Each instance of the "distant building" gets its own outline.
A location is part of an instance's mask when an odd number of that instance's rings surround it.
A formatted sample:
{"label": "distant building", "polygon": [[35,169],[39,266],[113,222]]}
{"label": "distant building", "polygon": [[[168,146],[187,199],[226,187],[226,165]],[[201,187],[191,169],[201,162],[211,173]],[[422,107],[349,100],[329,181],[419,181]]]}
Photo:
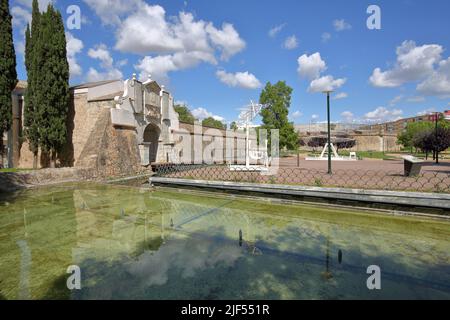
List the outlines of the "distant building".
{"label": "distant building", "polygon": [[446,110],[445,112],[444,110],[444,115],[445,119],[450,121],[450,110]]}
{"label": "distant building", "polygon": [[[405,118],[394,121],[383,123],[373,124],[361,126],[361,129],[369,131],[382,133],[387,134],[394,134],[396,135],[400,133],[407,127],[408,123],[421,122],[431,122],[435,121],[436,117],[436,113],[430,113],[430,114],[416,116],[414,117]],[[440,112],[437,113],[440,117],[444,117],[445,119],[450,120],[450,109],[442,113]]]}

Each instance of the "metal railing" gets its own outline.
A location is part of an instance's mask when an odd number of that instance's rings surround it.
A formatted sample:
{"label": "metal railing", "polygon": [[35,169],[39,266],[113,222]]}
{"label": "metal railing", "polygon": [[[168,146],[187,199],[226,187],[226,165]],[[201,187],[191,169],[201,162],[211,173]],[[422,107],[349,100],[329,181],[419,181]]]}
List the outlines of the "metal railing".
{"label": "metal railing", "polygon": [[300,185],[304,186],[327,187],[360,189],[423,192],[444,193],[450,193],[450,174],[446,172],[432,171],[426,171],[416,176],[410,177],[405,176],[402,171],[382,171],[370,170],[366,171],[358,170],[335,170],[332,175],[329,175],[326,170],[322,170],[298,168],[286,168],[282,167],[278,169],[276,174],[272,175],[264,175],[259,172],[249,171],[231,171],[227,165],[212,165],[200,164],[196,165],[188,164],[168,164],[166,165],[159,165],[154,168],[156,177],[203,180],[212,181],[243,182],[270,184]]}

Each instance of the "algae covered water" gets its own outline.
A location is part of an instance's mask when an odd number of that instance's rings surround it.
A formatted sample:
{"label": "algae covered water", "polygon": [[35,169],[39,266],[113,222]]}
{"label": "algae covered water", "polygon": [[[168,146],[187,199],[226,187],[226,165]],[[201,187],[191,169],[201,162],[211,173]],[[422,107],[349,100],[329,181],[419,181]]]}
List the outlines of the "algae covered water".
{"label": "algae covered water", "polygon": [[[262,200],[249,200],[228,196],[172,190],[151,191],[145,188],[80,184],[30,190],[0,195],[0,298],[5,299],[450,299],[450,222],[381,215],[365,211],[346,210],[317,206],[280,204]],[[370,266],[377,266],[380,271],[381,289],[369,290],[367,283],[370,276],[367,272]],[[81,289],[68,290],[68,280],[74,267],[79,269]]]}

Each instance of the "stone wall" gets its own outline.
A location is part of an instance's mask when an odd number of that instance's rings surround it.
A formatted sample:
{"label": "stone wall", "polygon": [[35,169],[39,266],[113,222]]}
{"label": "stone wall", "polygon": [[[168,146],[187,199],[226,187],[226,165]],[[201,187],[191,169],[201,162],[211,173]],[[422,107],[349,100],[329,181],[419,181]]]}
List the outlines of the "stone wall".
{"label": "stone wall", "polygon": [[[111,122],[110,111],[113,101],[98,101],[88,102],[87,98],[87,94],[77,94],[72,98],[73,103],[69,106],[69,114],[67,122],[68,134],[68,142],[59,155],[57,166],[63,167],[92,168],[97,170],[99,176],[117,176],[131,174],[141,171],[140,162],[140,157],[138,151],[137,139],[135,130],[116,128],[112,126]],[[33,164],[33,156],[29,149],[27,141],[22,144],[20,162],[20,168],[32,168]],[[39,168],[45,167],[48,163],[47,155],[39,153]]]}
{"label": "stone wall", "polygon": [[94,168],[100,176],[119,176],[123,175],[134,174],[142,170],[140,163],[140,158],[137,140],[137,136],[135,130],[122,128],[113,127],[111,123],[110,110],[104,107],[99,114],[93,130],[91,132],[88,139],[81,152],[75,166]]}
{"label": "stone wall", "polygon": [[393,135],[385,135],[382,137],[378,135],[354,135],[350,136],[356,140],[356,146],[350,151],[377,151],[384,152],[382,151],[393,152],[400,151],[401,146],[397,144],[397,136]]}

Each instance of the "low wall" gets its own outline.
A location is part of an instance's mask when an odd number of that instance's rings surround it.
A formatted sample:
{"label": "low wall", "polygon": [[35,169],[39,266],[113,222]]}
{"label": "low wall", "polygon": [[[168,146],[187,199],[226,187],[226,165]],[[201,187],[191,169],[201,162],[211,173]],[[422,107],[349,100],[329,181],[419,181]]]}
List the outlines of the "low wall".
{"label": "low wall", "polygon": [[401,150],[401,146],[397,144],[397,136],[389,135],[380,136],[378,135],[360,135],[356,134],[354,135],[350,135],[350,138],[356,139],[356,146],[350,151],[363,151],[396,152]]}
{"label": "low wall", "polygon": [[329,188],[302,186],[281,185],[235,182],[197,180],[157,177],[151,177],[149,180],[151,184],[158,186],[182,188],[204,189],[210,191],[220,191],[228,193],[250,195],[268,198],[273,198],[312,202],[327,203],[337,205],[364,207],[387,210],[391,214],[408,214],[428,216],[437,216],[450,219],[450,194],[442,194],[377,190],[369,190],[342,188]]}
{"label": "low wall", "polygon": [[55,184],[69,182],[83,181],[96,179],[98,177],[97,173],[94,169],[86,168],[59,168],[57,169],[47,169],[10,173],[0,173],[0,192],[8,192],[30,187]]}

